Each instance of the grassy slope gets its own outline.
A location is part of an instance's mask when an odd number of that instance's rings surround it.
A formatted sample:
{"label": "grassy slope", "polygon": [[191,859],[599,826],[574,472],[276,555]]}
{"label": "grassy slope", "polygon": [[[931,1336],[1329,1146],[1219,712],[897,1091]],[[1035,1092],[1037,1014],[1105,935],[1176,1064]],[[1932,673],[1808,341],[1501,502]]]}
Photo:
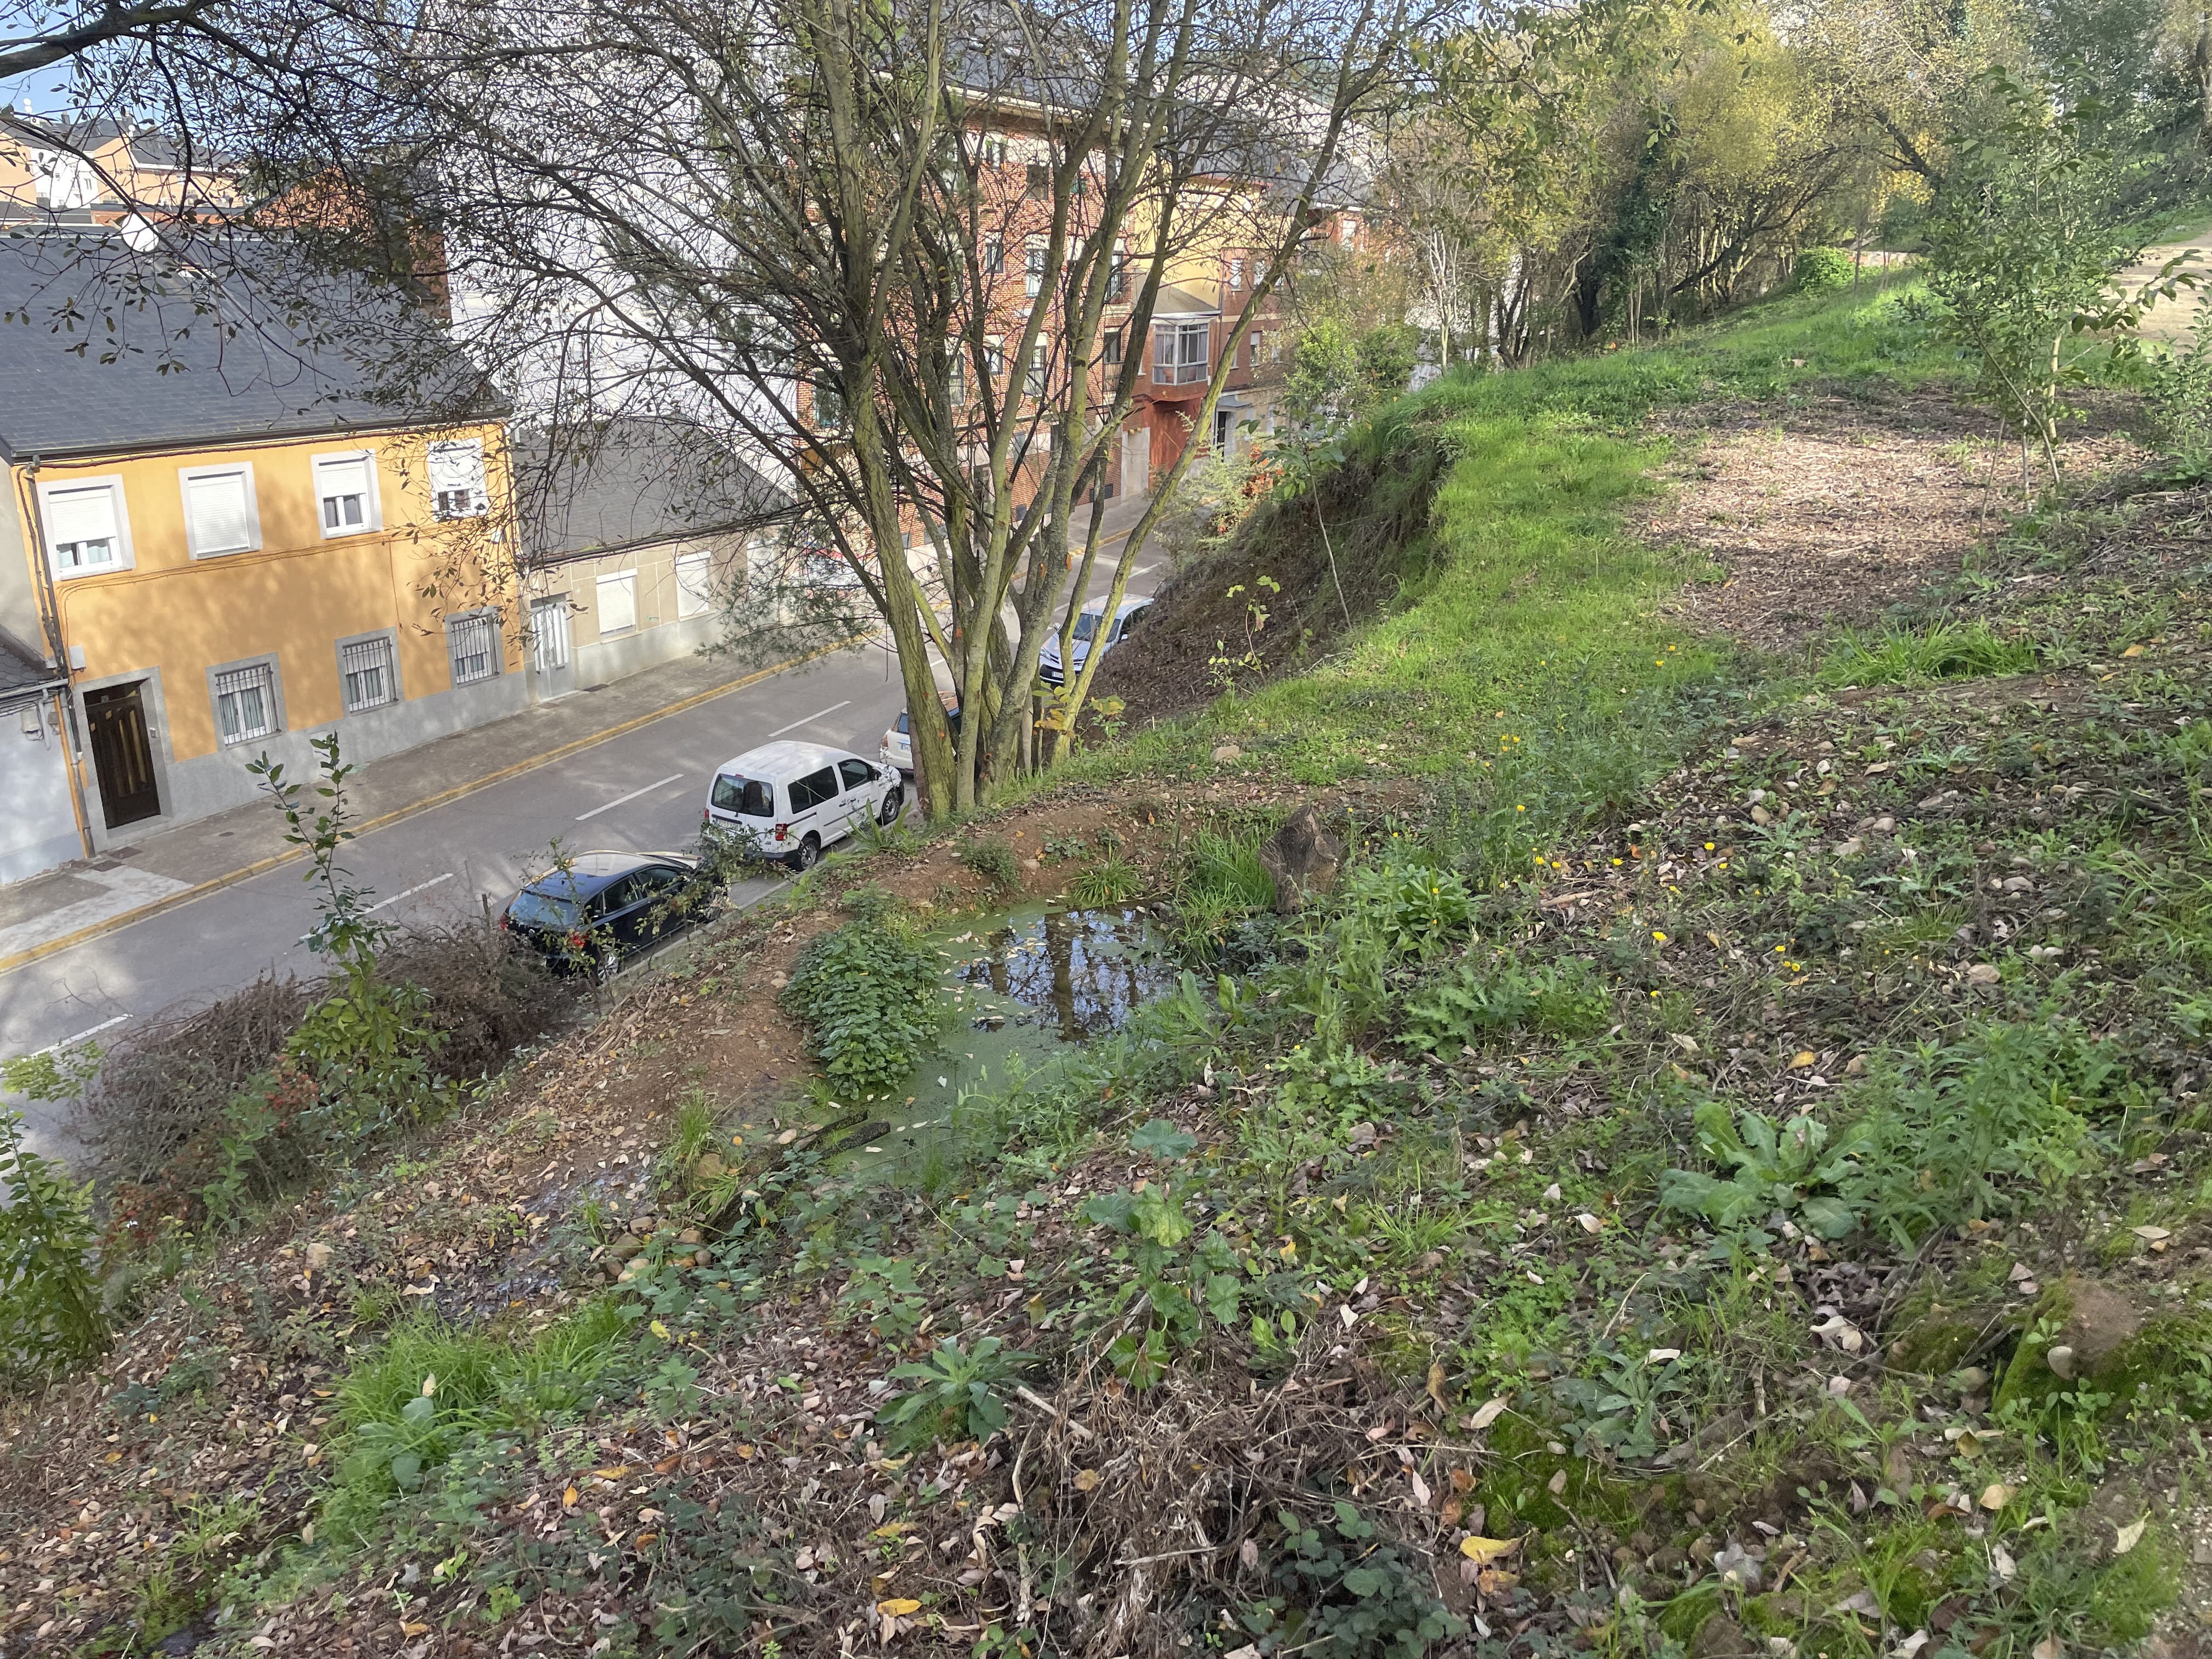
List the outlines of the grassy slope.
{"label": "grassy slope", "polygon": [[[910,1652],[1414,1651],[1795,1652],[1856,1659],[1929,1631],[1920,1652],[2010,1659],[2124,1645],[2185,1589],[2211,1382],[2198,1237],[2208,1168],[2195,1055],[2212,954],[2212,870],[2196,813],[2212,755],[2194,567],[2129,556],[2152,512],[2197,526],[2194,498],[2083,507],[2027,524],[1932,610],[2007,652],[1838,653],[1834,677],[1948,670],[1950,677],[1829,697],[1661,625],[1654,606],[1686,573],[1619,529],[1655,452],[1638,424],[1656,406],[1939,372],[1868,307],[1786,302],[1669,349],[1431,388],[1370,436],[1371,464],[1439,479],[1407,603],[1324,665],[1082,763],[1125,798],[1174,799],[1225,738],[1299,783],[1407,776],[1426,793],[1360,847],[1339,898],[1282,931],[1248,926],[1240,980],[1163,1003],[1068,1074],[966,1109],[960,1134],[888,1195],[872,1176],[775,1152],[744,1174],[765,1196],[696,1267],[671,1232],[613,1297],[536,1339],[401,1334],[349,1363],[320,1545],[280,1538],[233,1577],[226,1650],[242,1650],[254,1603],[309,1632],[373,1628],[491,1647],[514,1622],[610,1652],[834,1651],[888,1638]],[[964,1382],[1012,1407],[1003,1339],[1081,1434],[1019,1408],[996,1456],[916,1456],[829,1416],[946,1331],[945,1439],[988,1428]],[[1221,921],[1250,896],[1250,860],[1217,838],[1150,864],[1154,886]],[[656,1175],[669,1227],[722,1198],[690,1159],[708,1131],[696,1120]],[[2049,677],[1984,684],[1958,673],[2027,651]],[[408,1417],[416,1370],[455,1380]],[[1470,1534],[1520,1540],[1483,1574]],[[180,1531],[174,1573],[209,1571]]]}

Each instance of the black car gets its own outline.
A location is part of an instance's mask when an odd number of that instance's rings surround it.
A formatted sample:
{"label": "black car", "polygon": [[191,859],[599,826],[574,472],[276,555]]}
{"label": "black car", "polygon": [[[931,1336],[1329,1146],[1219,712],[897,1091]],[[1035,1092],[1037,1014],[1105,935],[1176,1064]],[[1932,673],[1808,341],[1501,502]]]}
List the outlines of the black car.
{"label": "black car", "polygon": [[623,958],[677,933],[709,913],[714,894],[693,859],[676,854],[597,851],[577,854],[565,865],[529,883],[506,908],[501,924],[558,968],[590,969],[604,976],[615,971]]}

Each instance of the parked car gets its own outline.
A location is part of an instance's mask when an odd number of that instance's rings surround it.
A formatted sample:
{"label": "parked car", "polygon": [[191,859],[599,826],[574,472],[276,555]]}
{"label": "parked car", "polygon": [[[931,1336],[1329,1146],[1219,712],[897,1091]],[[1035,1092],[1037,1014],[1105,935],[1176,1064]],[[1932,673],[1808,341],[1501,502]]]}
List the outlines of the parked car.
{"label": "parked car", "polygon": [[[1126,597],[1106,629],[1103,641],[1097,640],[1104,617],[1104,597],[1091,601],[1077,617],[1073,640],[1073,672],[1080,672],[1095,642],[1102,654],[1125,638],[1139,623],[1152,602],[1150,595]],[[1054,630],[1042,646],[1039,672],[1044,682],[1056,686],[1063,684],[1068,672],[1062,665],[1058,630]]]}
{"label": "parked car", "polygon": [[674,853],[585,852],[526,884],[501,913],[501,926],[559,969],[590,969],[605,976],[615,971],[625,957],[677,933],[711,913],[714,896],[694,860]]}
{"label": "parked car", "polygon": [[736,757],[716,770],[703,816],[706,824],[751,839],[764,857],[781,858],[799,871],[812,867],[827,848],[852,832],[864,817],[887,825],[896,821],[906,797],[897,769],[872,763],[850,752],[807,742],[777,741]]}
{"label": "parked car", "polygon": [[[910,779],[915,771],[912,746],[911,711],[902,709],[893,726],[883,736],[879,753],[882,764],[887,769],[896,770],[904,778]],[[952,736],[957,740],[959,730],[960,712],[949,697],[946,701],[946,715]]]}

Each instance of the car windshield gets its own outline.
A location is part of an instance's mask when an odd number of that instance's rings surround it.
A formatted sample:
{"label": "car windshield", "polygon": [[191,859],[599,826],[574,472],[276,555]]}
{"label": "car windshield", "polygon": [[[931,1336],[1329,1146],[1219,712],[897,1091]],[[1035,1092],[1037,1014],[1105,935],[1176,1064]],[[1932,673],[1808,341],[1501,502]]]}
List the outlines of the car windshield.
{"label": "car windshield", "polygon": [[1103,619],[1103,612],[1086,611],[1079,615],[1073,637],[1078,641],[1088,641],[1093,638]]}
{"label": "car windshield", "polygon": [[773,787],[769,781],[721,774],[715,780],[710,802],[715,810],[763,818],[774,817]]}
{"label": "car windshield", "polygon": [[575,900],[526,889],[518,895],[507,909],[510,921],[519,925],[556,929],[568,929],[577,926],[579,912]]}

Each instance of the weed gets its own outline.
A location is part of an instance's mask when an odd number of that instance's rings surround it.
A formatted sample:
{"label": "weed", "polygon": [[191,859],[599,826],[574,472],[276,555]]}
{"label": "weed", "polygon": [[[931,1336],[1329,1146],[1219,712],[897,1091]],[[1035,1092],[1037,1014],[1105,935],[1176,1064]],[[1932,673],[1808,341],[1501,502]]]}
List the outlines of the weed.
{"label": "weed", "polygon": [[1565,1036],[1583,1036],[1605,1029],[1612,1015],[1612,997],[1588,959],[1577,957],[1529,965],[1507,957],[1488,964],[1465,961],[1452,976],[1435,981],[1407,1000],[1401,1040],[1411,1047],[1449,1060],[1491,1040],[1522,1031]]}
{"label": "weed", "polygon": [[925,1359],[893,1367],[890,1376],[915,1385],[887,1403],[878,1415],[895,1449],[918,1451],[940,1440],[984,1439],[1006,1425],[1008,1415],[995,1390],[1013,1379],[1032,1355],[1006,1348],[1001,1339],[984,1335],[969,1349],[949,1339],[939,1343]]}
{"label": "weed", "polygon": [[0,1109],[0,1187],[7,1199],[0,1209],[0,1370],[29,1379],[87,1363],[105,1350],[110,1332],[95,1269],[97,1236],[90,1218],[91,1183],[71,1181],[64,1168],[24,1147],[22,1118],[14,1110]]}
{"label": "weed", "polygon": [[1141,890],[1141,878],[1134,866],[1117,855],[1110,855],[1079,872],[1070,886],[1070,896],[1076,904],[1089,908],[1113,906],[1126,902]]}
{"label": "weed", "polygon": [[1012,890],[1019,885],[1019,864],[1014,850],[1002,841],[978,837],[964,842],[956,856],[960,863],[1000,890]]}

